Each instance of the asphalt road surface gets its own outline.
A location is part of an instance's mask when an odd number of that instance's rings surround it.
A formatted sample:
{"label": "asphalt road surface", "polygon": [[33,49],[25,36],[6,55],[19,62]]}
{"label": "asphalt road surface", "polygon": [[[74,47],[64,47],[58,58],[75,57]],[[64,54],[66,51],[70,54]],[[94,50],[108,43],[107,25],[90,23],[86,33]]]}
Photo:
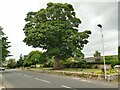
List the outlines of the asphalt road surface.
{"label": "asphalt road surface", "polygon": [[64,76],[53,75],[40,73],[31,72],[31,71],[14,70],[6,70],[6,71],[2,73],[2,78],[4,86],[8,88],[65,88],[69,89],[82,88],[118,88],[118,85],[114,83],[114,84],[109,82],[103,81],[93,80],[81,78],[68,77]]}

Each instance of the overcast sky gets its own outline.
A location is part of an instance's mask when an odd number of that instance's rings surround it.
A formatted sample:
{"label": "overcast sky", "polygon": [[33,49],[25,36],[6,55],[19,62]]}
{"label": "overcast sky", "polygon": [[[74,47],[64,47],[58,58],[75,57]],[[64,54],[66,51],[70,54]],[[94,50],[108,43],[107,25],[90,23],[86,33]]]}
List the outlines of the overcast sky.
{"label": "overcast sky", "polygon": [[[11,47],[9,49],[11,53],[10,54],[14,56],[11,58],[19,59],[20,54],[27,55],[30,51],[38,49],[38,50],[42,50],[41,49],[29,47],[24,43],[22,42],[25,36],[23,30],[25,23],[24,19],[25,19],[27,13],[31,11],[37,11],[43,8],[46,8],[46,4],[49,2],[53,2],[68,3],[72,4],[74,9],[76,13],[76,16],[81,19],[82,23],[80,24],[79,29],[81,31],[87,30],[91,30],[92,32],[92,33],[89,39],[88,38],[89,42],[87,45],[86,44],[83,51],[86,57],[94,56],[93,55],[93,53],[97,50],[101,52],[102,54],[102,50],[101,35],[100,28],[96,27],[98,26],[96,25],[100,23],[103,27],[104,42],[105,54],[106,55],[117,55],[118,39],[118,0],[105,0],[110,2],[103,2],[103,0],[84,0],[84,2],[81,1],[83,0],[44,0],[44,2],[43,2],[40,0],[0,0],[0,27],[1,25],[4,29],[3,30],[8,37],[8,41],[12,42],[10,43]],[[96,1],[100,1],[101,2],[96,2]]]}

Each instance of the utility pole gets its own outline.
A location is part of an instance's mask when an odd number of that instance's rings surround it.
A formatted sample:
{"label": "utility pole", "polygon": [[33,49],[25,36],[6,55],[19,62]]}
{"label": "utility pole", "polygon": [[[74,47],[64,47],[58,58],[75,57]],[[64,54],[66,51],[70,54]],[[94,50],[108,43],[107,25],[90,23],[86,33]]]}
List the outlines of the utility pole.
{"label": "utility pole", "polygon": [[105,60],[104,51],[104,45],[103,36],[102,29],[102,25],[100,24],[96,25],[100,28],[101,33],[102,45],[103,58],[104,62],[104,74],[105,78],[104,76],[105,80],[107,79],[106,68]]}

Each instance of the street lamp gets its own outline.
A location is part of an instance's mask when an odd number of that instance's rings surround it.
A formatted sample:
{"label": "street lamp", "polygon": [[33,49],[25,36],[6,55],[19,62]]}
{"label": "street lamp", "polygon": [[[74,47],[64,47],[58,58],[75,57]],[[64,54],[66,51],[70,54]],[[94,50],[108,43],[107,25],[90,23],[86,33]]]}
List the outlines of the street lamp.
{"label": "street lamp", "polygon": [[100,28],[102,40],[102,50],[103,54],[104,66],[104,71],[105,81],[107,79],[106,70],[105,60],[104,51],[104,45],[103,36],[102,29],[102,25],[100,24],[96,25]]}

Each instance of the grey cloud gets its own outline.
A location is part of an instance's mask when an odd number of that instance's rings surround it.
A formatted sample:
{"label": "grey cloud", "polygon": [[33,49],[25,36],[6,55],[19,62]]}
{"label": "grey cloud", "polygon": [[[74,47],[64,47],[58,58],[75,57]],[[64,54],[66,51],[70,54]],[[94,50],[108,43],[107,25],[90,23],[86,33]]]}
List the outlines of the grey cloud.
{"label": "grey cloud", "polygon": [[[83,21],[91,20],[95,20],[93,19],[97,17],[102,17],[104,19],[103,26],[106,30],[114,29],[117,30],[118,24],[117,26],[118,20],[118,11],[117,6],[118,8],[118,3],[116,2],[88,2],[90,3],[86,2],[82,3],[78,2],[80,3],[75,2],[74,5],[74,6],[76,10],[77,11],[78,11],[77,13],[80,17],[82,21],[83,18]],[[86,23],[87,22],[83,22],[85,26]],[[92,14],[93,16],[92,18],[90,17]],[[89,24],[88,22],[87,25]]]}
{"label": "grey cloud", "polygon": [[[99,3],[97,2],[92,3],[79,3],[79,4],[78,6],[76,2],[74,6],[78,8],[77,9],[76,11],[81,11],[81,13],[76,12],[78,13],[78,17],[79,15],[84,22],[81,24],[80,31],[82,27],[82,29],[90,28],[92,32],[92,34],[90,38],[89,37],[89,42],[85,47],[83,51],[86,56],[92,56],[95,51],[98,50],[102,52],[101,39],[100,30],[98,33],[98,28],[96,26],[99,22],[99,17],[101,21],[102,18],[103,20],[103,22],[101,23],[103,27],[104,41],[105,52],[107,52],[104,54],[117,54],[116,49],[117,51],[117,43],[118,39],[117,35],[119,34],[117,34],[118,28],[118,16],[117,7],[117,3],[113,2],[112,3],[106,2],[108,3],[104,2]],[[96,19],[98,19],[98,21],[92,22],[93,21]],[[92,23],[94,24],[91,24]]]}

